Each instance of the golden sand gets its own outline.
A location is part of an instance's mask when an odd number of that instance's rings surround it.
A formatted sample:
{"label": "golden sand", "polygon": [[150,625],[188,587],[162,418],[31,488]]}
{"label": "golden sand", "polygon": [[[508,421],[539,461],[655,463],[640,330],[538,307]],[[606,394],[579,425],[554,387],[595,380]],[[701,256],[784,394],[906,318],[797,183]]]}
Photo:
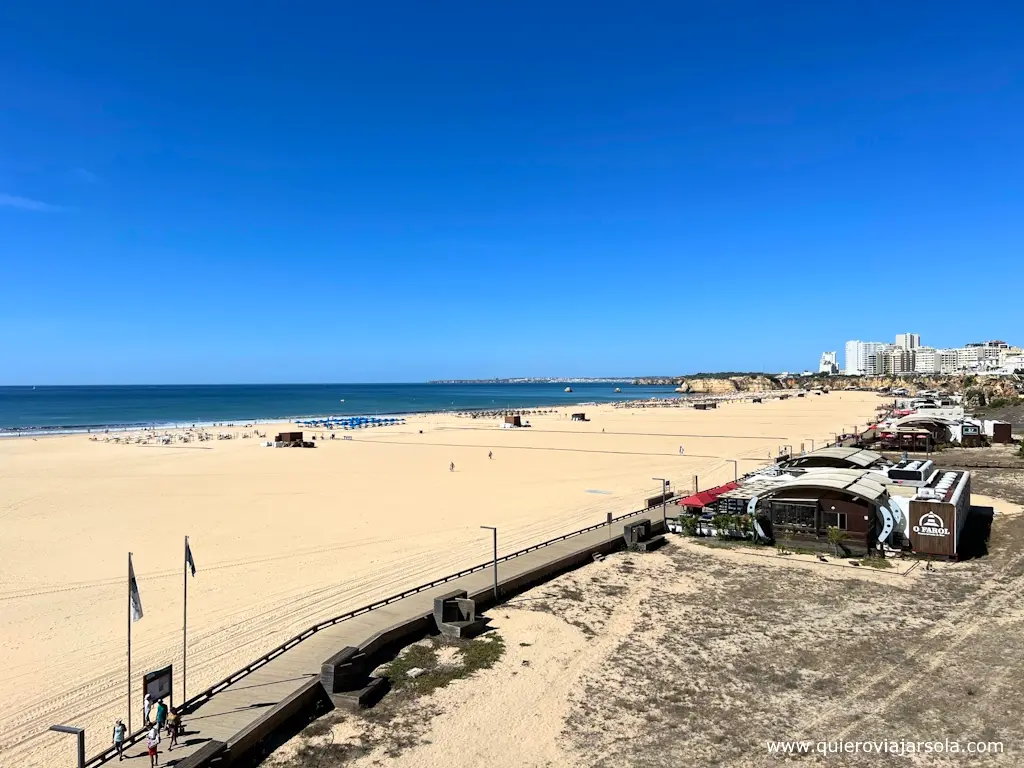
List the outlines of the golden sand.
{"label": "golden sand", "polygon": [[[530,418],[532,429],[501,430],[496,421],[429,415],[411,417],[405,426],[360,431],[320,443],[315,450],[262,448],[256,439],[148,446],[94,442],[83,436],[0,440],[0,766],[63,768],[73,765],[71,739],[45,731],[52,722],[85,726],[89,755],[107,745],[113,720],[126,717],[126,559],[131,550],[146,616],[133,629],[133,675],[173,662],[180,695],[183,537],[189,533],[199,572],[189,583],[189,692],[195,693],[317,621],[490,557],[490,533],[479,525],[497,525],[502,554],[637,508],[660,489],[653,477],[668,477],[679,490],[690,490],[696,473],[703,489],[732,479],[734,458],[741,473],[759,467],[783,444],[831,440],[832,433],[867,424],[880,400],[872,393],[832,393],[824,396],[724,404],[717,409],[576,407]],[[568,413],[585,409],[591,422],[571,422]]]}

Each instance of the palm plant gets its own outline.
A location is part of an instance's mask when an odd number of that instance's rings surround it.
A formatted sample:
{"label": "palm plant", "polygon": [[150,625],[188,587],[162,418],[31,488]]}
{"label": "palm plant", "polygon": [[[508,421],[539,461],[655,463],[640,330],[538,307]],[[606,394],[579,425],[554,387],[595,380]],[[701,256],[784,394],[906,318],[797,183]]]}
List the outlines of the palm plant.
{"label": "palm plant", "polygon": [[847,537],[846,532],[835,526],[828,526],[827,531],[827,538],[835,556],[839,557],[839,546]]}

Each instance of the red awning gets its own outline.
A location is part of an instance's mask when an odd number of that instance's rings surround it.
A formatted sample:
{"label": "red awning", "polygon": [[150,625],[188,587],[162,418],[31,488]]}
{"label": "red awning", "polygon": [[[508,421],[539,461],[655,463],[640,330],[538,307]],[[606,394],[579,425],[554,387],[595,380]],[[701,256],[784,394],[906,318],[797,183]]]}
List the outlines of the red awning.
{"label": "red awning", "polygon": [[702,508],[712,503],[722,494],[735,489],[739,486],[737,482],[728,482],[730,483],[710,489],[705,490],[677,501],[675,503],[679,505],[698,508]]}

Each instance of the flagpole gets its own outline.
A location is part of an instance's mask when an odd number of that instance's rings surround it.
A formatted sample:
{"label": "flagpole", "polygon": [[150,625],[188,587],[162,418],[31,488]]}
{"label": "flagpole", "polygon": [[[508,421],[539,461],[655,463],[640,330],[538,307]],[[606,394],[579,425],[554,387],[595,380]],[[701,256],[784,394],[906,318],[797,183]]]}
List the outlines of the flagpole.
{"label": "flagpole", "polygon": [[129,571],[128,586],[128,604],[127,617],[128,623],[127,648],[128,652],[127,673],[128,701],[128,733],[132,734],[132,707],[131,684],[131,651],[132,607],[131,581],[132,561],[132,553],[129,551],[128,558]]}
{"label": "flagpole", "polygon": [[183,589],[184,593],[183,608],[183,648],[182,671],[182,688],[181,705],[187,700],[186,676],[187,664],[187,603],[188,565],[188,558],[189,546],[188,537],[186,534],[185,539],[185,545],[183,569]]}

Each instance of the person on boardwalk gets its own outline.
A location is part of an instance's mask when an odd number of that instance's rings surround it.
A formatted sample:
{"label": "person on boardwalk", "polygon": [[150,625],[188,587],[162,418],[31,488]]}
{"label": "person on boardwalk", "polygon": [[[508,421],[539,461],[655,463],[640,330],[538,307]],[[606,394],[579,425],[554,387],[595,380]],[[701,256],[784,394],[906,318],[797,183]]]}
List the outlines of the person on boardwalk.
{"label": "person on boardwalk", "polygon": [[168,708],[162,697],[158,702],[156,708],[156,723],[158,730],[164,730],[166,726],[168,714]]}
{"label": "person on boardwalk", "polygon": [[149,726],[150,722],[150,717],[152,706],[151,695],[147,693],[144,698],[143,707],[143,726]]}
{"label": "person on boardwalk", "polygon": [[172,710],[168,713],[167,725],[167,729],[170,739],[168,750],[170,752],[177,743],[178,734],[181,726],[180,717],[176,711]]}
{"label": "person on boardwalk", "polygon": [[488,458],[489,460],[493,459],[493,452],[489,451],[488,454]]}
{"label": "person on boardwalk", "polygon": [[455,471],[455,467],[454,462],[451,462],[449,468],[451,473]]}
{"label": "person on boardwalk", "polygon": [[147,744],[148,752],[151,762],[151,768],[158,765],[158,746],[160,742],[160,737],[159,728],[153,724],[147,735]]}
{"label": "person on boardwalk", "polygon": [[127,730],[126,726],[121,719],[118,719],[113,729],[112,741],[117,752],[119,761],[123,760],[123,746]]}

